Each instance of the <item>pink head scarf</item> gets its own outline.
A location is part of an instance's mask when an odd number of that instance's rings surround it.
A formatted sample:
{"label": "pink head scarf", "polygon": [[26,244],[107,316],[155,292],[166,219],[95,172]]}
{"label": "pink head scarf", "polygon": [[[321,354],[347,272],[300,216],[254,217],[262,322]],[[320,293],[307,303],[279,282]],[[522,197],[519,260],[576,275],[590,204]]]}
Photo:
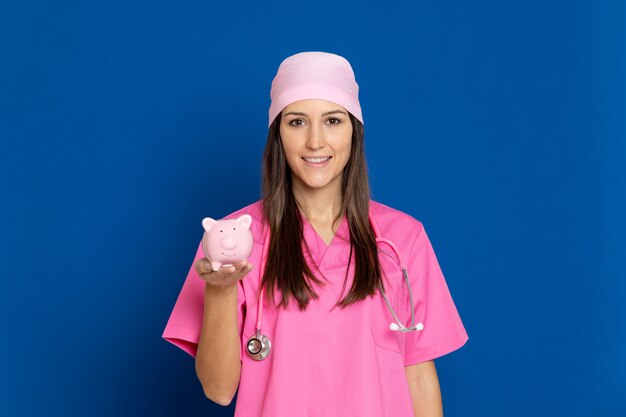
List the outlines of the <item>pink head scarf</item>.
{"label": "pink head scarf", "polygon": [[344,58],[335,54],[323,52],[301,52],[285,59],[280,65],[272,84],[270,93],[271,103],[269,111],[269,127],[280,112],[288,105],[294,102],[306,99],[320,99],[330,101],[342,106],[363,124],[363,119],[358,98],[358,85],[355,79],[354,73],[349,62]]}

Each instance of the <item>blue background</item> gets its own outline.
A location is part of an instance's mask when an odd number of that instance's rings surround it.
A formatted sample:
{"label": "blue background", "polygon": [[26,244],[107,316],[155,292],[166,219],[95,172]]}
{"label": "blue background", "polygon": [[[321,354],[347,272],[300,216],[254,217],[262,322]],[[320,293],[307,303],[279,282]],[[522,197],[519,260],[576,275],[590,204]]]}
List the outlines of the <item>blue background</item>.
{"label": "blue background", "polygon": [[437,360],[446,416],[626,416],[626,306],[626,252],[624,243],[626,203],[626,6],[620,1],[497,1],[387,2],[248,2],[222,3],[112,0],[104,3],[71,1],[0,2],[0,108],[1,274],[0,313],[2,322],[0,407],[2,414],[17,416],[232,415],[234,403],[226,409],[204,398],[192,358],[160,338],[201,237],[200,220],[208,214],[219,218],[259,198],[260,157],[266,136],[270,83],[282,59],[308,49],[345,55],[355,69],[365,121],[366,145],[374,199],[407,212],[424,222],[470,338],[467,346]]}

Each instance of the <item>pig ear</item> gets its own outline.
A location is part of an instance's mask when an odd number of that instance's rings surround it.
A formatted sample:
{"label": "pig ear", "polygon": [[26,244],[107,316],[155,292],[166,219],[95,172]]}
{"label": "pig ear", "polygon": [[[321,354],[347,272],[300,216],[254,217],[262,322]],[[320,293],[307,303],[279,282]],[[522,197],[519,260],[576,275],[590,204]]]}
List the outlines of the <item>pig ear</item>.
{"label": "pig ear", "polygon": [[245,214],[245,215],[240,216],[237,220],[239,222],[243,224],[249,229],[252,222],[252,219],[250,215]]}
{"label": "pig ear", "polygon": [[207,233],[210,229],[217,221],[209,217],[207,217],[202,220],[203,229],[204,228]]}

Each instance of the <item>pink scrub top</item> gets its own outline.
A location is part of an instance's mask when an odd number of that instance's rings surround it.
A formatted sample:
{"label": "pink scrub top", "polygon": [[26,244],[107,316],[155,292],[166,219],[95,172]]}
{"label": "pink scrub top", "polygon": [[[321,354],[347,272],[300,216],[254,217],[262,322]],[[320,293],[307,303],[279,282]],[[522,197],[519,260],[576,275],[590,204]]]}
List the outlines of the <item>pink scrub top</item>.
{"label": "pink scrub top", "polygon": [[[333,306],[350,291],[353,276],[354,255],[349,267],[347,284],[342,295],[350,249],[348,224],[345,215],[330,245],[326,244],[303,216],[303,252],[314,273],[326,281],[326,285],[314,287],[320,299],[311,300],[306,311],[300,311],[292,298],[287,309],[276,310],[265,295],[261,333],[269,337],[272,347],[270,355],[264,361],[254,361],[245,354],[247,339],[255,333],[258,292],[260,280],[259,266],[265,228],[260,200],[226,217],[232,219],[248,213],[253,219],[251,229],[255,242],[253,251],[248,259],[255,267],[238,285],[238,320],[241,340],[242,366],[234,417],[350,417],[413,416],[412,402],[405,373],[406,366],[434,359],[458,349],[466,343],[468,336],[453,301],[432,247],[422,223],[407,214],[371,200],[371,211],[380,228],[381,236],[392,241],[397,247],[409,274],[415,307],[415,323],[423,323],[423,330],[407,333],[390,330],[389,325],[393,319],[380,292],[344,309]],[[192,264],[162,336],[195,358],[203,317],[205,283],[197,274]],[[387,255],[381,254],[380,258],[387,297],[405,326],[410,323],[410,306],[408,292],[400,270]],[[200,245],[193,263],[205,256]],[[379,245],[380,249],[390,252],[385,245]]]}

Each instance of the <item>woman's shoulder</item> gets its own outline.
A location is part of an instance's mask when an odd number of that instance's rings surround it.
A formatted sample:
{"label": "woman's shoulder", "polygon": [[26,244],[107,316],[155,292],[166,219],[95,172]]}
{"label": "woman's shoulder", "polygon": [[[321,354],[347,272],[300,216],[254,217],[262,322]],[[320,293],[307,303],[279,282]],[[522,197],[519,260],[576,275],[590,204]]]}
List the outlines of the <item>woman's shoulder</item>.
{"label": "woman's shoulder", "polygon": [[231,213],[224,217],[224,219],[231,219],[239,217],[245,214],[249,215],[255,220],[262,220],[263,216],[262,211],[262,200],[258,200],[235,211]]}
{"label": "woman's shoulder", "polygon": [[411,215],[405,212],[376,201],[370,199],[370,209],[373,219],[378,223],[382,236],[390,238],[412,236],[416,237],[422,230],[423,226],[422,222]]}

